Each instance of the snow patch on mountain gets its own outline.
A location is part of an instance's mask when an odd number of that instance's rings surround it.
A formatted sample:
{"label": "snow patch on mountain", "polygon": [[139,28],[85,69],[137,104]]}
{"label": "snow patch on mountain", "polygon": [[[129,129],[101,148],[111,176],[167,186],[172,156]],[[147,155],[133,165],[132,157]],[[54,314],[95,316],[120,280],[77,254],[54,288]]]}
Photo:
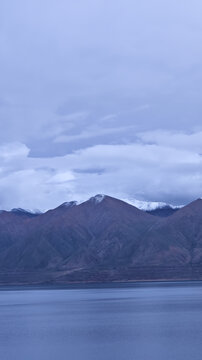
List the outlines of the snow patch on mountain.
{"label": "snow patch on mountain", "polygon": [[95,195],[95,196],[90,198],[89,200],[98,204],[98,203],[102,202],[105,197],[105,195],[103,194],[99,194]]}
{"label": "snow patch on mountain", "polygon": [[158,209],[162,209],[166,207],[170,207],[172,209],[178,209],[183,207],[185,205],[180,205],[176,206],[171,204],[169,204],[162,202],[150,202],[133,199],[124,199],[122,200],[136,207],[141,210],[146,211],[150,211]]}
{"label": "snow patch on mountain", "polygon": [[72,201],[68,202],[64,202],[62,205],[61,203],[61,206],[66,207],[70,207],[75,206],[79,204],[77,201]]}

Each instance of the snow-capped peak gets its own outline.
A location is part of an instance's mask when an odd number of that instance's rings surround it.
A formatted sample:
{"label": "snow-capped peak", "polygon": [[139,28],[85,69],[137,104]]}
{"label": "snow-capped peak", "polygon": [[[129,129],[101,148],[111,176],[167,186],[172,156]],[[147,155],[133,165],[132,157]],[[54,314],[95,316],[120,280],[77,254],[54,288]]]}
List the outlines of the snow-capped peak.
{"label": "snow-capped peak", "polygon": [[103,194],[99,194],[95,195],[95,196],[90,198],[89,200],[95,202],[95,203],[99,203],[102,202],[105,197],[105,195]]}
{"label": "snow-capped peak", "polygon": [[72,201],[68,202],[64,202],[61,206],[66,207],[70,207],[78,205],[78,202],[76,201]]}

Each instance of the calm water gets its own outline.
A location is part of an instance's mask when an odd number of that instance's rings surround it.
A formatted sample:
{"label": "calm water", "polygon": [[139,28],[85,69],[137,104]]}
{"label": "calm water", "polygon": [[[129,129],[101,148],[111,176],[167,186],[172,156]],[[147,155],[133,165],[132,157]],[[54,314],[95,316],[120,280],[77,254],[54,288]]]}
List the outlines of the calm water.
{"label": "calm water", "polygon": [[128,288],[122,285],[118,287],[54,290],[18,290],[0,291],[0,360],[7,360],[86,360],[179,360],[202,360],[202,284],[198,283],[177,284],[166,284],[134,285]]}

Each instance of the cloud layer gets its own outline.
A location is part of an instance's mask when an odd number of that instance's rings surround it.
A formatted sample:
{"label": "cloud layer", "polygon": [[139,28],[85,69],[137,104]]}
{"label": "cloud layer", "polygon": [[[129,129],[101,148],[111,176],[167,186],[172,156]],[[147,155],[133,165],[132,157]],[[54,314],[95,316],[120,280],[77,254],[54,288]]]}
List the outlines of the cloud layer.
{"label": "cloud layer", "polygon": [[[160,136],[161,132],[157,131],[156,133],[141,133],[136,142],[128,144],[97,145],[73,152],[64,156],[42,158],[29,156],[29,151],[25,145],[13,143],[4,145],[0,162],[1,176],[0,180],[1,194],[0,200],[1,208],[10,208],[14,206],[36,208],[44,210],[50,207],[54,207],[65,201],[74,200],[83,200],[97,193],[104,193],[130,200],[135,199],[153,201],[166,201],[175,204],[181,204],[192,200],[202,194],[202,145],[202,133],[187,135],[188,134],[163,133],[163,142]],[[193,142],[193,148],[189,146]],[[201,141],[195,142],[196,138]]]}
{"label": "cloud layer", "polygon": [[186,1],[162,0],[113,0],[109,1],[79,0],[10,1],[2,0],[0,4],[0,78],[0,208],[9,208],[18,206],[44,209],[55,206],[61,202],[74,199],[82,200],[96,193],[107,193],[121,198],[155,201],[167,201],[171,203],[185,203],[202,195],[201,180],[202,128],[201,124],[202,110],[201,104],[202,92],[202,28],[201,17],[202,5],[200,0]]}

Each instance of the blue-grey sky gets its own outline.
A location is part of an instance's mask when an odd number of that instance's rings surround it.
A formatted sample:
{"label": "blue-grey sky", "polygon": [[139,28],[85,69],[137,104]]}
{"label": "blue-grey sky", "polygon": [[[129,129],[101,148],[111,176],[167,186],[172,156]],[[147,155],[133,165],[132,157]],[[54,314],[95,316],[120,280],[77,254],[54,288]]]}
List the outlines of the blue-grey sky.
{"label": "blue-grey sky", "polygon": [[0,208],[24,207],[45,209],[56,206],[62,202],[75,199],[82,200],[97,193],[104,193],[122,198],[155,201],[164,201],[175,204],[188,202],[202,195],[202,24],[201,20],[202,4],[200,0],[109,0],[17,0],[1,0],[0,7]]}

